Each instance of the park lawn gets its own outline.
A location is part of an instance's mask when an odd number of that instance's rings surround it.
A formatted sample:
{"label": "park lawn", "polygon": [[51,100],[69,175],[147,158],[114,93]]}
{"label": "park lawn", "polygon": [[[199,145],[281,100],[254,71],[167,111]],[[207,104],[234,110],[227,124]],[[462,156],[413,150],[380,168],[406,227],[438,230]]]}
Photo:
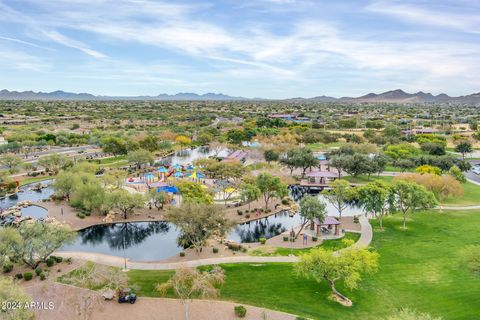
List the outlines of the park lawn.
{"label": "park lawn", "polygon": [[365,175],[360,175],[355,177],[351,176],[343,176],[342,178],[352,183],[364,184],[378,180],[385,181],[383,182],[389,183],[393,180],[394,176],[381,176],[373,174],[369,177]]}
{"label": "park lawn", "polygon": [[[274,251],[272,252],[268,250],[262,252],[262,248],[266,248],[261,246],[251,251],[250,254],[256,256],[287,256],[291,254],[297,256],[309,252],[312,248],[291,249],[286,247],[280,247],[274,248]],[[345,239],[353,240],[355,243],[360,237],[360,233],[347,232],[343,238],[339,239],[326,240],[319,245],[313,248],[323,247],[322,248],[335,251],[346,247],[342,240]],[[285,242],[285,245],[288,246],[288,242]],[[270,249],[272,247],[265,247]]]}
{"label": "park lawn", "polygon": [[20,181],[20,186],[21,186],[32,183],[39,182],[46,180],[55,179],[55,176],[38,176],[36,177],[30,177],[26,179]]}
{"label": "park lawn", "polygon": [[462,185],[464,189],[464,194],[459,197],[453,197],[445,199],[442,203],[442,205],[453,206],[463,206],[476,205],[480,205],[480,186],[479,186],[468,181]]}
{"label": "park lawn", "polygon": [[310,143],[305,146],[313,151],[325,151],[330,149],[331,148],[338,148],[346,144],[345,142],[336,142],[327,144],[323,143]]}
{"label": "park lawn", "polygon": [[[296,277],[292,264],[286,263],[247,264],[228,264],[222,265],[226,273],[226,281],[221,290],[221,299],[283,311],[316,319],[360,319],[364,320],[383,319],[400,308],[407,307],[448,319],[475,319],[480,313],[480,305],[478,301],[480,294],[480,278],[459,266],[458,252],[468,244],[480,244],[478,236],[478,225],[480,225],[480,210],[432,212],[416,213],[409,218],[406,231],[401,229],[401,216],[397,215],[384,218],[385,231],[379,232],[376,227],[372,246],[380,255],[380,265],[378,273],[370,276],[365,276],[358,289],[351,291],[339,284],[338,289],[352,299],[354,303],[353,307],[347,308],[329,300],[330,291],[325,283],[318,284],[314,281]],[[136,284],[142,286],[138,294],[146,296],[159,296],[154,290],[155,284],[166,280],[173,271],[155,271],[133,270],[128,273],[131,284]]]}

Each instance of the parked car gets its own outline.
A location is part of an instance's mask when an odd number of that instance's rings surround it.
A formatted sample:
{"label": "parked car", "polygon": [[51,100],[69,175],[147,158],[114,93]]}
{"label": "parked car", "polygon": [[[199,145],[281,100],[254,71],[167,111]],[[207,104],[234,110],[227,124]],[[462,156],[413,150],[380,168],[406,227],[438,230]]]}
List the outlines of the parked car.
{"label": "parked car", "polygon": [[474,166],[472,170],[472,172],[478,175],[480,175],[480,166]]}
{"label": "parked car", "polygon": [[118,299],[118,302],[121,303],[125,303],[129,302],[130,304],[134,304],[136,301],[136,294],[132,293],[124,296],[120,296]]}

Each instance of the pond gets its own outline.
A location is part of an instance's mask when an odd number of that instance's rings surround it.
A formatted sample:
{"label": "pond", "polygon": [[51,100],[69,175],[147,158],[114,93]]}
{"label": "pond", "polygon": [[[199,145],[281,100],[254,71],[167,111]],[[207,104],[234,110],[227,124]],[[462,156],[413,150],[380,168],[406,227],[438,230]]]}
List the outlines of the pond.
{"label": "pond", "polygon": [[207,158],[212,156],[225,157],[229,154],[229,150],[225,148],[220,150],[212,150],[206,146],[197,147],[192,149],[187,149],[180,151],[178,151],[173,155],[168,156],[156,161],[162,165],[169,166],[176,164],[185,165],[191,164],[198,159]]}
{"label": "pond", "polygon": [[[63,251],[77,251],[98,253],[129,258],[136,261],[158,261],[176,255],[183,250],[176,242],[179,232],[175,225],[165,222],[133,222],[131,223],[122,223],[94,226],[78,232],[77,240],[73,244],[63,247]],[[268,239],[281,233],[292,229],[300,224],[300,216],[297,214],[292,217],[287,212],[245,223],[239,224],[227,235],[227,239],[242,243],[257,242],[263,237]],[[349,208],[344,212],[346,216],[359,213],[355,209]],[[332,207],[327,205],[328,209],[328,215],[335,215],[336,210]]]}
{"label": "pond", "polygon": [[[25,185],[20,188],[20,192],[14,195],[6,197],[0,200],[0,209],[3,210],[14,206],[18,203],[24,201],[28,201],[37,202],[41,201],[50,197],[54,192],[52,184],[53,180],[51,179],[40,182],[42,184],[47,186],[40,190],[31,190],[38,182]],[[29,216],[36,219],[43,218],[47,217],[48,211],[41,207],[34,205],[27,207],[21,209],[22,216]]]}
{"label": "pond", "polygon": [[[0,200],[0,208],[5,209],[11,207],[15,205],[19,202],[25,201],[27,200],[35,202],[41,201],[50,197],[54,192],[52,184],[53,180],[51,179],[29,184],[20,187],[20,192],[14,195],[6,197]],[[40,183],[47,186],[47,187],[37,191],[31,188]]]}

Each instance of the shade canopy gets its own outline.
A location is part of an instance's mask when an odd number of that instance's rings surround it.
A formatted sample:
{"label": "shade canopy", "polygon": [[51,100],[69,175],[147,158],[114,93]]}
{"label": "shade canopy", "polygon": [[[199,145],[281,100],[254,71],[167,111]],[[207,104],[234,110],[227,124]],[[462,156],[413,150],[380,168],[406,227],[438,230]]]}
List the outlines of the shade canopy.
{"label": "shade canopy", "polygon": [[143,176],[147,179],[152,179],[156,176],[155,175],[151,173],[148,173]]}
{"label": "shade canopy", "polygon": [[171,193],[175,193],[175,194],[179,192],[178,188],[175,186],[162,186],[157,189],[157,192],[164,192]]}
{"label": "shade canopy", "polygon": [[205,175],[199,172],[196,171],[194,172],[189,175],[188,174],[188,178],[199,179],[204,179],[205,177]]}
{"label": "shade canopy", "polygon": [[191,170],[190,171],[194,170],[194,166],[192,165],[188,165],[187,168],[187,170]]}
{"label": "shade canopy", "polygon": [[315,217],[314,222],[314,223],[318,225],[340,225],[341,223],[334,217],[330,216],[326,216],[322,222],[321,222],[317,219]]}
{"label": "shade canopy", "polygon": [[174,164],[176,165],[173,165],[173,168],[177,170],[182,169],[182,166],[178,164]]}
{"label": "shade canopy", "polygon": [[167,170],[166,168],[162,166],[163,167],[159,167],[157,170],[157,172],[163,173],[167,173],[168,172],[168,168]]}
{"label": "shade canopy", "polygon": [[181,171],[177,171],[172,175],[175,177],[180,178],[184,176],[184,175]]}
{"label": "shade canopy", "polygon": [[337,172],[329,171],[315,171],[307,173],[307,177],[318,178],[338,178],[339,176]]}

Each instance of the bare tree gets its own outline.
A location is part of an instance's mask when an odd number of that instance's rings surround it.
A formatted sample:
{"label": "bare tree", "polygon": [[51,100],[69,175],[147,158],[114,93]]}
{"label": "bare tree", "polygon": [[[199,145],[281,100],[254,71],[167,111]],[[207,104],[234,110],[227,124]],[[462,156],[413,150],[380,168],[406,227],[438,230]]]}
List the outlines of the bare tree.
{"label": "bare tree", "polygon": [[222,268],[216,266],[210,271],[206,271],[202,272],[197,269],[187,268],[177,269],[174,275],[167,282],[157,285],[156,289],[163,295],[166,295],[169,289],[173,289],[174,293],[181,301],[184,307],[185,319],[189,320],[189,304],[193,298],[212,298],[217,296],[219,291],[218,287],[224,283],[225,276]]}

